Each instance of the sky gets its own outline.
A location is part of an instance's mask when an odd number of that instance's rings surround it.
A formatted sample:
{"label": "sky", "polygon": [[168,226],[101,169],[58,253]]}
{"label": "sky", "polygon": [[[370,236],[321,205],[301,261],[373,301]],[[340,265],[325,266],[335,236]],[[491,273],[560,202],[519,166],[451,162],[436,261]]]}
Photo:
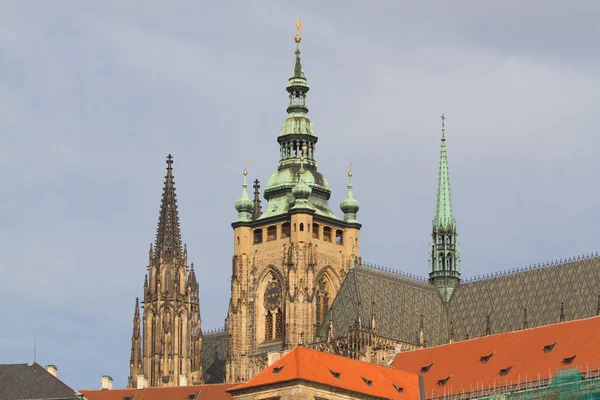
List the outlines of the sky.
{"label": "sky", "polygon": [[302,62],[310,89],[307,101],[318,138],[316,161],[332,187],[331,208],[340,216],[339,204],[346,195],[348,162],[352,162],[354,195],[360,202],[362,260],[422,276],[427,275],[427,254],[435,205],[440,149],[440,115],[444,112],[454,213],[460,237],[463,278],[599,251],[598,105],[600,101],[599,2],[589,1],[482,1],[231,1],[226,2],[107,0],[101,2],[2,0],[0,4],[0,163],[4,190],[0,200],[0,301],[0,363],[24,363],[33,361],[33,339],[36,334],[36,362],[57,365],[59,378],[75,389],[99,389],[101,375],[112,375],[115,387],[127,386],[135,297],[141,297],[149,244],[154,241],[168,152],[172,152],[182,234],[199,279],[202,323],[205,330],[223,327],[229,299],[235,199],[239,198],[246,159],[250,178],[260,178],[263,187],[278,165],[279,149],[276,139],[286,115],[287,95],[285,88],[294,60],[295,17],[302,18]]}

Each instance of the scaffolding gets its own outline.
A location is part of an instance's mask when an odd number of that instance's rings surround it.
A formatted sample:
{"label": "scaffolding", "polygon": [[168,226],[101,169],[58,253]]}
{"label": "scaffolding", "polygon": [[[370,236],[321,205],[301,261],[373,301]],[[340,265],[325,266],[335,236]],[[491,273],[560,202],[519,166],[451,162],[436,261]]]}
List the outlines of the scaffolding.
{"label": "scaffolding", "polygon": [[582,378],[577,368],[565,368],[558,371],[548,385],[533,389],[494,395],[485,398],[491,400],[586,400],[600,400],[600,378],[596,377],[592,379],[582,379]]}

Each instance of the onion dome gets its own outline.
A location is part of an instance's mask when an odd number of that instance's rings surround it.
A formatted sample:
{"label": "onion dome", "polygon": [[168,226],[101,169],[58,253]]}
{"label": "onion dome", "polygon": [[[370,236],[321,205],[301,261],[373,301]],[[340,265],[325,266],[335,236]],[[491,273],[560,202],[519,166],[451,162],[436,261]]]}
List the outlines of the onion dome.
{"label": "onion dome", "polygon": [[238,217],[237,221],[251,221],[251,214],[254,207],[254,203],[249,197],[247,193],[247,184],[246,180],[247,172],[245,169],[243,175],[244,175],[243,188],[242,193],[240,197],[235,203],[235,207],[238,212]]}
{"label": "onion dome", "polygon": [[361,204],[353,197],[352,188],[353,190],[352,178],[352,174],[351,170],[348,174],[348,192],[347,196],[344,201],[341,202],[340,207],[344,214],[344,221],[349,222],[358,222],[356,219],[356,214],[359,210]]}
{"label": "onion dome", "polygon": [[303,175],[304,171],[303,164],[299,171],[299,180],[292,190],[292,194],[294,195],[295,199],[295,204],[293,208],[308,207],[308,200],[312,192],[311,187],[306,184],[303,179]]}

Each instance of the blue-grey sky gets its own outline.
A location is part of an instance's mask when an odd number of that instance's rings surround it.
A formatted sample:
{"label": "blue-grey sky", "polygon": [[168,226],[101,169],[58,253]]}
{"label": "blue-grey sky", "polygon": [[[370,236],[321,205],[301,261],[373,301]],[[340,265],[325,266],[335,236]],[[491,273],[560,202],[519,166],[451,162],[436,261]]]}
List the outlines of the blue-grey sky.
{"label": "blue-grey sky", "polygon": [[232,203],[239,197],[244,161],[250,159],[249,173],[264,183],[276,169],[280,150],[276,141],[288,105],[285,88],[292,66],[296,15],[303,21],[302,60],[309,85],[308,104],[319,140],[316,157],[332,188],[331,206],[340,216],[339,203],[345,197],[347,162],[353,162],[355,196],[361,203],[361,250],[364,260],[421,275],[427,274],[427,252],[435,202],[440,143],[440,113],[445,112],[453,205],[460,235],[463,277],[599,251],[598,170],[600,84],[598,46],[600,5],[593,1],[506,1],[502,2],[318,1],[53,1],[3,0],[0,4],[0,164],[3,174],[3,194],[0,198],[1,298],[0,363],[31,362],[33,335],[37,334],[37,362],[58,365],[59,377],[74,388],[98,388],[101,374],[112,375],[116,387],[126,386],[135,296],[141,296],[149,245],[154,239],[167,154],[173,152],[182,233],[199,278],[203,329],[222,327],[228,304],[233,235],[230,223],[237,217]]}

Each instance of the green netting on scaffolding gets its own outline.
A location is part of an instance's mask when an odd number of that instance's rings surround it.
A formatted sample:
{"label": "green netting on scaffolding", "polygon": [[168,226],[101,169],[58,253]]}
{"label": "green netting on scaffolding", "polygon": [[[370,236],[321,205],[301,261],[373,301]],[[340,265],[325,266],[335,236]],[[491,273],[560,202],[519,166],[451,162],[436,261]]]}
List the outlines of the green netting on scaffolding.
{"label": "green netting on scaffolding", "polygon": [[511,393],[502,394],[490,396],[488,400],[580,400],[600,400],[600,379],[596,379],[582,380],[577,368],[568,368],[566,369],[558,370],[555,376],[549,385],[545,387]]}

